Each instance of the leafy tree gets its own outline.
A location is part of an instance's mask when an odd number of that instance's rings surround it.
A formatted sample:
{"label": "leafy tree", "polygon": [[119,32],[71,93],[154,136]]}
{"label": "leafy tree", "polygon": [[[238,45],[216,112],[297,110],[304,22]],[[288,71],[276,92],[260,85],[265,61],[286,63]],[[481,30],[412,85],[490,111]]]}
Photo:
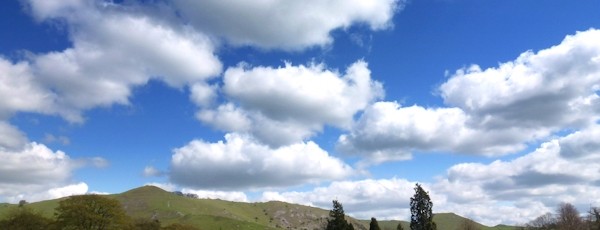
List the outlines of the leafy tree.
{"label": "leafy tree", "polygon": [[18,204],[19,207],[22,207],[26,205],[27,204],[29,203],[25,200],[20,200]]}
{"label": "leafy tree", "polygon": [[404,230],[402,226],[402,223],[398,223],[396,230]]}
{"label": "leafy tree", "polygon": [[411,230],[436,230],[437,228],[435,223],[433,220],[433,215],[432,210],[433,204],[430,198],[428,193],[417,183],[415,187],[415,195],[410,199],[411,213],[411,221],[410,226]]}
{"label": "leafy tree", "polygon": [[336,200],[333,200],[333,209],[330,211],[329,216],[330,217],[327,222],[327,225],[326,230],[354,230],[354,228],[352,224],[345,220],[345,215],[342,204]]}
{"label": "leafy tree", "polygon": [[75,229],[100,230],[125,229],[128,225],[129,219],[119,201],[104,196],[96,195],[79,195],[70,197],[68,199],[60,201],[55,213],[57,225],[60,229],[67,230]]}
{"label": "leafy tree", "polygon": [[481,228],[473,221],[469,219],[464,219],[461,223],[456,230],[481,230]]}
{"label": "leafy tree", "polygon": [[35,213],[31,210],[27,208],[23,207],[18,207],[9,211],[6,217],[2,220],[0,220],[0,229],[21,230],[41,230],[48,229],[52,221],[38,213]]}
{"label": "leafy tree", "polygon": [[576,208],[572,204],[568,203],[561,203],[557,211],[557,221],[558,229],[563,230],[574,230],[583,229],[583,222]]}
{"label": "leafy tree", "polygon": [[371,219],[370,226],[369,230],[381,230],[376,219],[377,218],[372,217]]}

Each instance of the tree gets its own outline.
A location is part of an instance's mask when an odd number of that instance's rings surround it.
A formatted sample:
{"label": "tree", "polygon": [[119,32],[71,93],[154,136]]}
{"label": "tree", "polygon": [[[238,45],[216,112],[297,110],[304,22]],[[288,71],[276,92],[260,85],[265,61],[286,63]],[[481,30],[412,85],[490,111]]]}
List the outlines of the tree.
{"label": "tree", "polygon": [[402,225],[401,221],[400,223],[398,223],[396,230],[404,230],[402,226]]}
{"label": "tree", "polygon": [[376,219],[377,218],[372,217],[371,219],[370,226],[369,230],[381,230]]}
{"label": "tree", "polygon": [[550,213],[545,213],[547,214],[542,215],[531,221],[526,225],[526,229],[533,229],[546,230],[555,229],[557,224],[556,218]]}
{"label": "tree", "polygon": [[411,213],[411,221],[410,226],[411,230],[436,230],[437,228],[435,223],[433,220],[433,215],[432,210],[433,204],[430,199],[429,194],[417,183],[415,187],[415,195],[410,199]]}
{"label": "tree", "polygon": [[60,229],[67,230],[75,229],[98,230],[125,229],[130,221],[119,201],[104,196],[96,195],[79,195],[70,197],[68,199],[60,201],[55,213],[57,225]]}
{"label": "tree", "polygon": [[572,204],[568,203],[561,203],[557,211],[557,221],[558,229],[563,230],[574,230],[583,229],[583,222],[576,208]]}
{"label": "tree", "polygon": [[590,229],[593,230],[600,230],[600,208],[596,207],[592,207],[594,208],[591,208],[588,214],[588,224]]}
{"label": "tree", "polygon": [[333,200],[333,209],[330,211],[329,216],[330,217],[327,222],[327,225],[326,230],[352,230],[354,229],[353,225],[346,221],[345,219],[345,215],[342,204],[336,200]]}
{"label": "tree", "polygon": [[39,230],[48,229],[52,221],[38,213],[36,213],[29,209],[24,207],[20,207],[13,209],[9,210],[8,214],[4,219],[0,220],[0,229],[21,230]]}
{"label": "tree", "polygon": [[469,219],[464,219],[461,223],[456,230],[480,230],[480,227],[473,221]]}

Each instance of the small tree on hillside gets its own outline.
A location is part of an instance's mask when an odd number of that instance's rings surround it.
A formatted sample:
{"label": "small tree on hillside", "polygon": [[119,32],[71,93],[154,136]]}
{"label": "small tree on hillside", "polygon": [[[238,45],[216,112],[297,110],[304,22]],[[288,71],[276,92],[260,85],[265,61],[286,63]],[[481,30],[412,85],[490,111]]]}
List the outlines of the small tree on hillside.
{"label": "small tree on hillside", "polygon": [[381,230],[376,219],[377,218],[372,217],[371,219],[370,226],[369,230]]}
{"label": "small tree on hillside", "polygon": [[430,199],[429,194],[417,183],[415,187],[415,195],[410,199],[411,213],[411,221],[410,226],[411,230],[436,230],[437,228],[435,223],[433,220],[433,215],[432,210],[433,204]]}
{"label": "small tree on hillside", "polygon": [[352,224],[351,224],[345,220],[345,215],[342,204],[336,200],[333,200],[333,209],[330,211],[329,216],[330,217],[327,222],[327,225],[326,230],[354,230],[354,228]]}
{"label": "small tree on hillside", "polygon": [[404,230],[402,226],[402,223],[398,223],[396,230]]}

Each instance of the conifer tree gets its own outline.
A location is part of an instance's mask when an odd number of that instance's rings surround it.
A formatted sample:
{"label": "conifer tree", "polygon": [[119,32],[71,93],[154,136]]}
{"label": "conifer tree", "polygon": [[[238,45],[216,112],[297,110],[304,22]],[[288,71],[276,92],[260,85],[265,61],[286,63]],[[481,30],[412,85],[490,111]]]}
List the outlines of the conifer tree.
{"label": "conifer tree", "polygon": [[369,230],[381,230],[376,219],[377,218],[372,217],[371,219],[370,226]]}
{"label": "conifer tree", "polygon": [[333,200],[333,208],[330,212],[326,230],[354,230],[354,226],[345,220],[345,215],[342,204],[336,200]]}
{"label": "conifer tree", "polygon": [[417,183],[415,187],[415,195],[410,199],[411,213],[411,221],[410,226],[411,230],[436,230],[437,228],[435,222],[433,222],[433,215],[432,210],[433,204],[430,199],[429,194]]}

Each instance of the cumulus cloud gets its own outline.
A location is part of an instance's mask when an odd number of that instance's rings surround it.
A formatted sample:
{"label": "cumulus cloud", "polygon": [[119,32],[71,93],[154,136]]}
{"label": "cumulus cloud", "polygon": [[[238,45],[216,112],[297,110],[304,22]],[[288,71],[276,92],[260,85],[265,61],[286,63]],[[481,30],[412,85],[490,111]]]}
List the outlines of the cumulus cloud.
{"label": "cumulus cloud", "polygon": [[356,24],[366,24],[373,30],[378,30],[390,27],[392,18],[396,11],[403,7],[404,1],[392,0],[372,1],[350,0],[323,1],[315,0],[299,2],[291,1],[257,1],[249,2],[212,0],[208,1],[187,1],[177,0],[172,3],[196,28],[200,28],[218,36],[224,37],[228,41],[235,45],[250,45],[265,48],[280,48],[290,50],[296,50],[313,46],[322,46],[332,43],[331,32],[337,29],[344,29]]}
{"label": "cumulus cloud", "polygon": [[218,189],[223,190],[263,188],[289,186],[342,178],[353,174],[353,169],[340,160],[331,156],[316,144],[312,142],[300,143],[274,148],[261,144],[248,136],[233,133],[225,135],[225,141],[220,141],[216,143],[210,143],[199,140],[192,141],[185,146],[174,150],[171,162],[171,168],[169,174],[171,181],[185,187],[197,189]]}
{"label": "cumulus cloud", "polygon": [[522,54],[514,61],[503,63],[498,67],[483,70],[478,66],[474,65],[468,68],[458,70],[449,80],[440,86],[439,91],[447,107],[429,108],[416,105],[404,107],[394,102],[378,102],[368,108],[349,134],[342,135],[339,139],[338,149],[348,153],[369,155],[371,153],[392,159],[406,159],[413,150],[428,151],[444,151],[487,155],[492,156],[514,153],[524,149],[528,143],[546,138],[556,132],[564,130],[577,130],[592,125],[598,121],[600,112],[600,45],[596,42],[600,37],[600,30],[591,29],[567,37],[558,45],[536,52],[529,51]]}
{"label": "cumulus cloud", "polygon": [[0,151],[14,150],[22,148],[28,141],[24,134],[19,130],[15,127],[11,125],[6,122],[0,120],[0,136],[3,138],[0,138]]}
{"label": "cumulus cloud", "polygon": [[353,116],[374,100],[383,97],[382,85],[378,82],[371,79],[367,63],[363,61],[357,61],[348,67],[345,74],[326,69],[325,64],[315,64],[294,66],[288,63],[284,66],[279,68],[265,67],[249,67],[241,65],[227,69],[224,75],[223,93],[232,101],[213,109],[202,110],[198,114],[199,119],[220,129],[231,132],[250,133],[261,141],[275,147],[301,141],[322,130],[324,125],[330,125],[342,128],[349,128],[353,121]]}
{"label": "cumulus cloud", "polygon": [[159,170],[154,167],[150,166],[146,166],[143,171],[142,174],[143,176],[148,177],[153,177],[162,176],[163,174],[163,172]]}
{"label": "cumulus cloud", "polygon": [[[12,95],[27,90],[37,92],[28,96],[34,97],[29,106],[35,108],[19,108],[59,114],[71,121],[78,122],[83,121],[79,111],[99,106],[108,106],[115,103],[127,104],[132,87],[145,84],[149,79],[159,79],[174,87],[180,87],[217,76],[221,71],[221,63],[215,55],[213,42],[205,35],[188,26],[177,26],[152,14],[146,14],[132,6],[126,7],[121,5],[86,1],[63,1],[59,3],[48,3],[44,1],[30,1],[26,3],[35,17],[42,21],[57,20],[66,23],[73,46],[62,51],[32,55],[27,62],[14,64],[12,68],[15,73],[7,77],[5,84],[21,84],[15,89],[23,89],[18,92],[8,92]],[[28,74],[21,79],[14,76],[22,72]],[[35,79],[39,86],[30,83],[30,78]],[[16,101],[9,104],[13,107],[21,103]],[[0,69],[8,64],[0,62]]]}
{"label": "cumulus cloud", "polygon": [[72,186],[67,184],[70,183],[72,171],[78,166],[77,162],[73,160],[62,151],[53,151],[44,145],[33,142],[26,144],[18,150],[4,150],[0,149],[0,159],[2,159],[2,164],[0,164],[0,196],[9,201],[24,199],[31,201],[53,198],[57,198],[72,191],[76,193],[80,191],[87,192],[87,185],[81,183]]}
{"label": "cumulus cloud", "polygon": [[377,216],[377,218],[406,220],[410,216],[409,207],[409,199],[414,193],[414,189],[415,183],[402,179],[380,179],[376,180],[370,179],[355,181],[336,181],[325,187],[318,187],[306,192],[264,192],[261,199],[262,201],[276,200],[318,207],[325,209],[331,209],[332,200],[339,200],[344,206],[346,213],[354,217],[362,219],[367,219],[373,216]]}

